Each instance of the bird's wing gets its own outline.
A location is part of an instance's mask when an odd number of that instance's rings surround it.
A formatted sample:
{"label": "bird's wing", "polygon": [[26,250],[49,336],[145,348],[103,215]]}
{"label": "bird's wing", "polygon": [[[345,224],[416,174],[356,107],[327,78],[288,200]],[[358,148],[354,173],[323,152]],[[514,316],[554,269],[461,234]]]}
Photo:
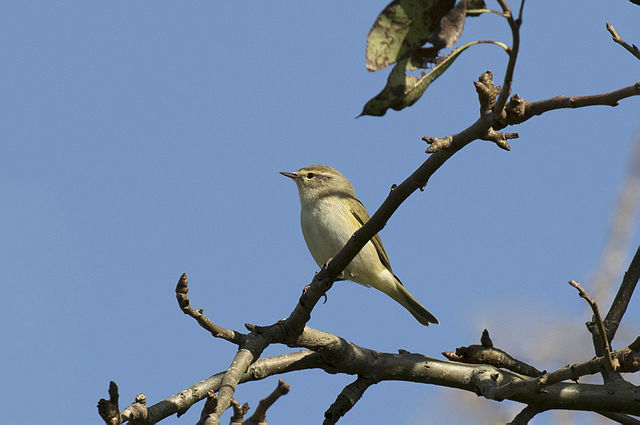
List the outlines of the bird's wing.
{"label": "bird's wing", "polygon": [[[370,218],[370,217],[366,209],[363,205],[356,197],[353,198],[356,202],[352,204],[351,212],[355,218],[360,224],[362,227]],[[371,240],[382,263],[388,270],[392,272],[391,264],[380,238],[377,233]]]}

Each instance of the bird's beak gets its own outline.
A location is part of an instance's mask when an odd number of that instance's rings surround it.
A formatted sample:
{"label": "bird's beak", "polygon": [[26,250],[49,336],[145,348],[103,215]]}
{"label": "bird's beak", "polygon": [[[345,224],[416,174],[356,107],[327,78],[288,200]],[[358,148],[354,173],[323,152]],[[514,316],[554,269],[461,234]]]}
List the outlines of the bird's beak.
{"label": "bird's beak", "polygon": [[281,175],[288,177],[295,180],[298,176],[297,173],[293,172],[280,172]]}

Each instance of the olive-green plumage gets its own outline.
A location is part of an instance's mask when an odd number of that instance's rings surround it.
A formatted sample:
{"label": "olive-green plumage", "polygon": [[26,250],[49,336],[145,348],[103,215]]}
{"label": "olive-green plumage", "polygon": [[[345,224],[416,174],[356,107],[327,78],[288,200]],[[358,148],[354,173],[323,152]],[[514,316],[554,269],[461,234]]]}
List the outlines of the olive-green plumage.
{"label": "olive-green plumage", "polygon": [[[294,180],[298,188],[301,206],[301,223],[303,235],[309,250],[316,263],[321,266],[344,246],[353,233],[369,220],[369,215],[362,203],[357,199],[352,185],[340,172],[326,165],[312,165],[293,172],[280,173]],[[345,278],[366,286],[371,286],[383,292],[402,305],[422,324],[426,326],[430,323],[438,324],[438,320],[421,305],[404,287],[398,278],[393,274],[389,259],[379,236],[375,235],[345,269],[344,274]]]}

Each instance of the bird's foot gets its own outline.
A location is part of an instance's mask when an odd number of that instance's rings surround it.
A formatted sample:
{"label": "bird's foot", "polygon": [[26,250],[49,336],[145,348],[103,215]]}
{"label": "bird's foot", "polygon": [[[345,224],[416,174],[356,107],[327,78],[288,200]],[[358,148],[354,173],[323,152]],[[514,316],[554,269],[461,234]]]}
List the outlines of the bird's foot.
{"label": "bird's foot", "polygon": [[[336,278],[334,281],[335,282],[340,281],[347,280],[345,276],[345,271],[342,271]],[[325,270],[327,269],[330,263],[333,259],[333,257],[331,257],[322,265],[322,269]],[[316,274],[318,273],[317,271]]]}

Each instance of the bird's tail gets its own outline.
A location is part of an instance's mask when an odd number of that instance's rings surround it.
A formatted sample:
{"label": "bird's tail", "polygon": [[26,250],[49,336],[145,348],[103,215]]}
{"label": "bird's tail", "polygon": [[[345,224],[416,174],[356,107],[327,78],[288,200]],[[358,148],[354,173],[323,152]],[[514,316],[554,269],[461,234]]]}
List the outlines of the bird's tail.
{"label": "bird's tail", "polygon": [[398,278],[394,276],[398,283],[390,287],[384,288],[383,293],[384,292],[407,309],[420,323],[426,326],[430,323],[439,324],[439,322],[436,317],[432,314],[415,299],[404,287]]}

